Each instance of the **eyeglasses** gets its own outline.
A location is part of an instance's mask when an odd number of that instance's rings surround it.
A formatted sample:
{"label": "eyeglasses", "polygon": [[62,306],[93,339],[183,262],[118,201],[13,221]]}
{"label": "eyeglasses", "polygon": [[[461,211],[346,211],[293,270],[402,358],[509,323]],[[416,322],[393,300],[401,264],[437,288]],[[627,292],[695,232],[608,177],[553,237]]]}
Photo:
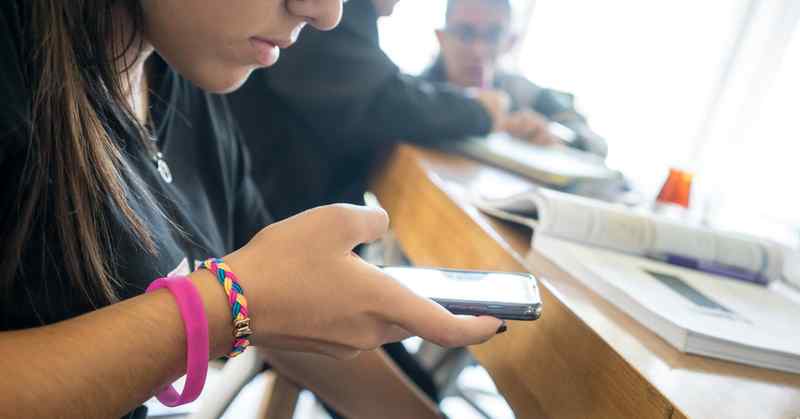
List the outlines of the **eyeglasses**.
{"label": "eyeglasses", "polygon": [[466,44],[471,44],[479,40],[481,40],[494,47],[499,46],[501,42],[505,40],[508,35],[508,31],[499,26],[494,26],[487,28],[489,29],[482,30],[472,25],[460,24],[445,27],[444,31]]}

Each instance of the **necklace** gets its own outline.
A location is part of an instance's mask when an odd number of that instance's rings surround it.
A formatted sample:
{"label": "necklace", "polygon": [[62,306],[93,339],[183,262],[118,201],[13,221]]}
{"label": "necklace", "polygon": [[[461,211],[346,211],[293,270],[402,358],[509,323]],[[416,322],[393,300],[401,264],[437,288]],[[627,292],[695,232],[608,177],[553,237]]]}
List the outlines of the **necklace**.
{"label": "necklace", "polygon": [[156,166],[157,170],[161,176],[163,180],[167,183],[172,183],[173,179],[171,171],[166,161],[164,160],[163,155],[160,151],[156,151],[152,158]]}
{"label": "necklace", "polygon": [[[174,180],[170,169],[159,147],[156,135],[149,135],[151,146],[151,157],[162,179],[169,184]],[[149,126],[152,132],[156,132],[152,119],[152,115],[149,110],[149,99],[147,79],[145,75],[141,80],[139,84],[140,89],[138,94],[134,93],[134,97],[139,99],[138,108],[143,109],[143,114],[139,115],[139,119],[146,121],[145,126]]]}

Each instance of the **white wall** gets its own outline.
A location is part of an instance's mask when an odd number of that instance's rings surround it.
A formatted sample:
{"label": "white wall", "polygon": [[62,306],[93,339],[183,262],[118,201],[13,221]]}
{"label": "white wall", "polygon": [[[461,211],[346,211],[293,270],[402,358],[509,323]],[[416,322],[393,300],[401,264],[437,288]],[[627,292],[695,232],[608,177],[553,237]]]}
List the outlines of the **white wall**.
{"label": "white wall", "polygon": [[[738,229],[767,233],[792,244],[797,240],[800,223],[800,190],[793,183],[799,178],[800,130],[797,126],[800,91],[800,0],[538,0],[534,3],[519,0],[514,2],[518,19],[526,18],[525,9],[534,6],[524,37],[515,52],[516,69],[537,83],[576,94],[579,108],[588,116],[591,125],[609,140],[609,164],[630,175],[644,192],[655,195],[670,166],[686,168],[696,173],[695,206],[713,220]],[[406,71],[417,74],[429,64],[438,50],[432,30],[443,25],[444,0],[405,0],[399,3],[394,16],[381,22],[382,47]],[[736,54],[731,54],[741,34],[742,41]]]}

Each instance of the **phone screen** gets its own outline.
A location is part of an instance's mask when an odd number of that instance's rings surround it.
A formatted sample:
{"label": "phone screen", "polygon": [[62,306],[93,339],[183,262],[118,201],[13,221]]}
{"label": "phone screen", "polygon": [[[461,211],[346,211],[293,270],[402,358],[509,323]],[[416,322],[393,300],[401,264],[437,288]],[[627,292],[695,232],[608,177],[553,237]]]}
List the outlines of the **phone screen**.
{"label": "phone screen", "polygon": [[418,294],[436,300],[454,300],[528,305],[540,303],[535,282],[532,276],[527,274],[452,270],[406,267],[383,267],[383,271]]}

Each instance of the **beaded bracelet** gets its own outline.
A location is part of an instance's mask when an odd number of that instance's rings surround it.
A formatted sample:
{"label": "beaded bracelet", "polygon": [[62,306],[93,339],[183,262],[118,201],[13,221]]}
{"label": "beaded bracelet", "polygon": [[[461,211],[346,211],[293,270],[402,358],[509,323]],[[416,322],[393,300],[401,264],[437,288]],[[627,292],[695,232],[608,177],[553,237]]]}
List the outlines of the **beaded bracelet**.
{"label": "beaded bracelet", "polygon": [[232,349],[228,356],[230,359],[239,355],[250,345],[249,337],[252,333],[248,311],[248,305],[242,288],[237,277],[231,270],[229,266],[220,258],[212,258],[203,262],[199,267],[206,269],[216,276],[226,292],[231,309],[234,330],[233,331],[234,340]]}

